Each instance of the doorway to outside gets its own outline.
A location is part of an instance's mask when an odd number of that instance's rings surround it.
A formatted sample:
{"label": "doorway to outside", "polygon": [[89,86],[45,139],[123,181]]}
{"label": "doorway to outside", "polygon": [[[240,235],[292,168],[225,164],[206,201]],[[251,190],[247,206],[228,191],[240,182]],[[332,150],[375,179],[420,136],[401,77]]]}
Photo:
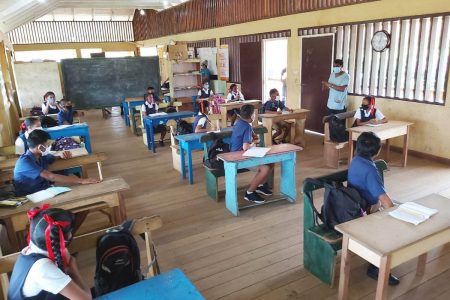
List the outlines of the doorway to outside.
{"label": "doorway to outside", "polygon": [[310,110],[305,126],[309,130],[316,132],[323,133],[323,126],[322,119],[327,113],[328,90],[322,90],[321,81],[327,81],[331,72],[333,52],[333,35],[323,35],[319,36],[305,37],[301,38],[302,44],[302,55],[301,59],[302,63],[301,72],[301,107]]}
{"label": "doorway to outside", "polygon": [[269,91],[275,87],[280,92],[280,99],[286,102],[287,96],[286,80],[287,74],[287,68],[288,42],[287,38],[279,38],[275,39],[263,39],[263,82],[262,99],[264,103],[269,97]]}

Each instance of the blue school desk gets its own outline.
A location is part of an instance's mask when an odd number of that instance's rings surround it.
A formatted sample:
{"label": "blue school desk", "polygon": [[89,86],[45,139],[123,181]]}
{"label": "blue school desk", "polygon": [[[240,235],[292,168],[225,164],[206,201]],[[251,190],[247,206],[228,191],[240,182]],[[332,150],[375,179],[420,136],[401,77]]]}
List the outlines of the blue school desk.
{"label": "blue school desk", "polygon": [[205,299],[197,290],[194,286],[181,270],[177,268],[161,274],[146,280],[144,280],[132,285],[110,293],[97,298],[99,300],[123,300],[127,299],[140,300],[201,300]]}
{"label": "blue school desk", "polygon": [[[125,121],[126,126],[129,127],[130,125],[130,117],[129,119],[130,108],[134,107],[141,106],[144,104],[144,100],[136,101],[126,101],[126,100],[122,102],[123,113],[123,117]],[[143,97],[142,98],[143,100]]]}
{"label": "blue school desk", "polygon": [[[226,196],[225,194],[226,208],[235,216],[239,216],[239,209],[251,207],[262,204],[251,204],[243,206],[239,206],[238,202],[237,187],[237,172],[239,169],[250,168],[273,163],[281,163],[280,182],[280,197],[275,198],[268,200],[263,204],[286,199],[291,202],[296,202],[296,152],[301,150],[301,147],[289,144],[273,145],[270,151],[263,157],[246,157],[242,155],[244,151],[231,152],[218,155],[218,158],[224,161]],[[242,199],[244,195],[239,195]]]}
{"label": "blue school desk", "polygon": [[[207,134],[207,132],[200,133],[196,133],[174,136],[179,141],[180,151],[180,155],[181,173],[182,179],[186,179],[185,160],[185,155],[186,153],[189,184],[193,184],[194,180],[193,174],[192,155],[192,150],[203,150],[203,143],[200,142],[201,137]],[[225,143],[230,143],[231,137],[223,139]],[[220,131],[232,131],[232,127],[228,127],[230,128],[225,128]]]}
{"label": "blue school desk", "polygon": [[49,133],[50,137],[54,140],[61,137],[65,137],[78,136],[83,137],[86,150],[90,153],[92,153],[92,151],[89,130],[89,126],[85,123],[78,123],[80,124],[66,125],[59,126],[48,128],[43,128],[43,130]]}
{"label": "blue school desk", "polygon": [[148,149],[152,150],[154,154],[156,151],[156,147],[154,139],[154,126],[157,126],[159,124],[164,124],[168,122],[166,121],[173,120],[179,120],[179,119],[191,117],[195,115],[195,113],[191,111],[184,111],[180,112],[170,113],[164,115],[148,116],[144,118],[144,124],[146,132]]}

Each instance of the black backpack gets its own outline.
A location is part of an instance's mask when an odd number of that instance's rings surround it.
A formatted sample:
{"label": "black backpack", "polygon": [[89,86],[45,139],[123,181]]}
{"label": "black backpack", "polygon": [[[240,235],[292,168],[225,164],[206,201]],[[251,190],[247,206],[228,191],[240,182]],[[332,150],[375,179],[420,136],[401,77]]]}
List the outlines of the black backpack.
{"label": "black backpack", "polygon": [[330,140],[334,142],[339,142],[339,143],[348,141],[349,137],[349,133],[346,130],[345,122],[344,122],[335,116],[333,116],[328,120],[329,124]]}
{"label": "black backpack", "polygon": [[130,231],[133,225],[133,221],[126,221],[120,226],[110,229],[102,236],[97,240],[96,259],[96,267],[94,285],[95,296],[97,297],[135,283],[143,279],[140,267],[140,253],[136,241]]}
{"label": "black backpack", "polygon": [[176,133],[176,135],[183,135],[193,133],[193,128],[191,124],[184,120],[177,120]]}
{"label": "black backpack", "polygon": [[360,217],[364,215],[364,212],[367,207],[367,202],[362,198],[357,190],[353,188],[344,186],[342,183],[332,182],[322,182],[315,179],[307,178],[307,180],[317,185],[323,185],[325,189],[323,204],[320,213],[317,211],[313,203],[311,203],[316,215],[316,224],[317,222],[317,216],[322,222],[326,228],[334,230],[335,225],[349,221]]}
{"label": "black backpack", "polygon": [[176,107],[174,106],[168,106],[166,109],[166,113],[176,113],[177,111]]}
{"label": "black backpack", "polygon": [[208,169],[217,170],[223,170],[224,166],[223,161],[218,159],[217,155],[224,153],[230,152],[230,148],[229,144],[225,143],[222,138],[221,138],[216,134],[212,132],[213,133],[208,133],[212,136],[213,143],[209,149],[207,154],[208,158],[204,160],[204,164]]}
{"label": "black backpack", "polygon": [[53,127],[58,126],[58,122],[56,120],[49,116],[42,116],[41,119],[41,124],[42,128],[49,128]]}

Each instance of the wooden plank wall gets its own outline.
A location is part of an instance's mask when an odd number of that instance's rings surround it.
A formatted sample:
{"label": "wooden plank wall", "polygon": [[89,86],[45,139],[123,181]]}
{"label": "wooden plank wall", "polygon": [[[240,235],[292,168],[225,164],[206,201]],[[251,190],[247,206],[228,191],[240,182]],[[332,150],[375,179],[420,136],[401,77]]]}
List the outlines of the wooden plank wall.
{"label": "wooden plank wall", "polygon": [[240,43],[256,42],[260,42],[264,39],[278,38],[287,37],[291,36],[291,30],[282,30],[284,31],[269,32],[251,35],[247,35],[231,37],[223,38],[220,39],[220,45],[228,45],[229,50],[230,82],[241,83],[240,66]]}
{"label": "wooden plank wall", "polygon": [[220,27],[264,19],[311,11],[374,1],[380,0],[192,0],[176,6],[159,12],[152,10],[145,10],[146,14],[142,16],[137,9],[134,16],[133,23],[135,41],[137,41],[175,34]]}
{"label": "wooden plank wall", "polygon": [[196,49],[199,48],[207,48],[216,47],[216,40],[214,39],[209,39],[205,40],[193,41],[187,42],[187,47],[192,47]]}

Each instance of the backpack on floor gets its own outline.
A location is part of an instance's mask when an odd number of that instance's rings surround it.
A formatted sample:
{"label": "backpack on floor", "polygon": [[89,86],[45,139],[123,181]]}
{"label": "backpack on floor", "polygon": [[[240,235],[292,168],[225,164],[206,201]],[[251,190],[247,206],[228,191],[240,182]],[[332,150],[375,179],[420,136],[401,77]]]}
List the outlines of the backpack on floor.
{"label": "backpack on floor", "polygon": [[81,148],[81,145],[73,139],[69,137],[63,137],[56,139],[56,140],[54,144],[53,150],[56,151],[70,150],[73,149]]}
{"label": "backpack on floor", "polygon": [[193,126],[186,121],[184,120],[177,120],[176,133],[176,135],[183,135],[193,133]]}
{"label": "backpack on floor", "polygon": [[357,190],[353,188],[344,186],[342,183],[332,182],[322,182],[315,179],[307,178],[306,180],[317,185],[323,185],[325,189],[323,204],[320,213],[318,212],[312,202],[311,204],[317,217],[320,219],[327,229],[334,230],[335,225],[343,223],[363,216],[367,207],[367,202],[362,198]]}
{"label": "backpack on floor", "polygon": [[335,116],[332,116],[329,120],[329,122],[330,140],[334,142],[339,142],[339,143],[348,141],[349,137],[349,133],[346,130],[345,122],[344,122]]}
{"label": "backpack on floor", "polygon": [[213,143],[209,149],[207,154],[208,158],[204,161],[204,166],[212,170],[223,170],[224,166],[223,161],[218,159],[217,155],[224,153],[230,152],[230,148],[229,144],[225,143],[222,138],[220,138],[217,134],[213,133],[209,133],[212,137]]}
{"label": "backpack on floor", "polygon": [[120,226],[107,230],[105,234],[98,239],[96,253],[96,267],[94,283],[94,289],[96,297],[113,291],[135,283],[142,280],[143,278],[140,268],[140,253],[136,241],[131,233],[131,229],[133,225],[133,221],[126,221]]}

